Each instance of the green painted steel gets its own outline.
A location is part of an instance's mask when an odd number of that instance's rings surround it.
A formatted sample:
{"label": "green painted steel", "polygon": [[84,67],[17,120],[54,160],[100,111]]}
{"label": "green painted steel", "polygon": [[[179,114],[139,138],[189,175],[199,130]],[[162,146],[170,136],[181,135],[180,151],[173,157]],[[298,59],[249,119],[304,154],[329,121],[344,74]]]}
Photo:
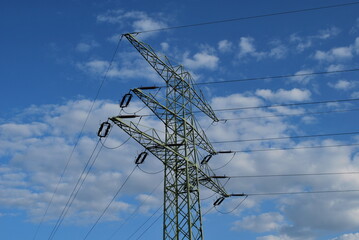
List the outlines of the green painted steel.
{"label": "green painted steel", "polygon": [[109,118],[135,140],[160,160],[164,165],[164,197],[163,240],[200,240],[204,239],[203,235],[200,199],[200,184],[225,197],[229,196],[218,180],[208,177],[214,175],[207,165],[201,165],[200,151],[214,155],[216,152],[203,131],[199,128],[193,113],[193,109],[197,108],[208,116],[214,121],[219,121],[209,104],[205,101],[201,92],[193,86],[192,76],[181,66],[172,66],[166,57],[160,58],[149,45],[138,41],[132,34],[124,34],[129,41],[164,80],[166,84],[166,98],[164,103],[159,102],[154,95],[145,92],[141,89],[134,89],[130,90],[165,124],[165,133],[161,134],[154,128],[141,129],[133,122],[119,116]]}

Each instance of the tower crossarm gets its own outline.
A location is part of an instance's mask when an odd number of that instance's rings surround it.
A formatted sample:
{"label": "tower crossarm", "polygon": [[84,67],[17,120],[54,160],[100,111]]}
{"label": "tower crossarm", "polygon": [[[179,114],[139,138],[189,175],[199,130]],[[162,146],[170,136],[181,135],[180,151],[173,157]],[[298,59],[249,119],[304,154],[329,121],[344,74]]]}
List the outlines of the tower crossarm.
{"label": "tower crossarm", "polygon": [[[162,104],[157,101],[152,94],[145,94],[142,90],[138,89],[132,89],[132,92],[138,96],[145,105],[149,107],[154,114],[168,127],[172,130],[175,131],[174,127],[170,124],[164,120],[166,115],[170,115],[185,124],[189,132],[193,131],[195,136],[194,144],[211,154],[216,154],[216,152],[208,139],[203,131],[199,133],[198,129],[185,119],[166,107]],[[185,138],[185,135],[180,137]]]}
{"label": "tower crossarm", "polygon": [[[143,131],[138,128],[135,123],[131,122],[124,121],[119,117],[113,117],[109,118],[112,122],[118,126],[147,150],[150,152],[161,161],[166,165],[166,157],[171,159],[170,155],[171,156],[177,155],[180,160],[181,158],[184,162],[189,160],[177,150],[180,148],[182,143],[174,144],[170,144],[166,145],[161,139],[154,128],[149,128],[151,134]],[[197,164],[191,163],[192,166],[196,167],[198,174],[199,183],[205,187],[225,197],[229,196],[223,187],[219,183],[217,179],[212,179],[203,169],[199,168]],[[173,167],[171,164],[166,167]]]}
{"label": "tower crossarm", "polygon": [[193,86],[193,81],[191,76],[189,72],[185,71],[183,66],[173,67],[167,58],[162,60],[149,45],[138,41],[132,34],[128,33],[123,35],[137,50],[159,75],[163,78],[167,85],[177,91],[178,85],[178,80],[188,88],[189,92],[183,96],[188,101],[208,116],[214,121],[219,121],[210,105],[205,101],[203,95],[201,91],[197,91]]}

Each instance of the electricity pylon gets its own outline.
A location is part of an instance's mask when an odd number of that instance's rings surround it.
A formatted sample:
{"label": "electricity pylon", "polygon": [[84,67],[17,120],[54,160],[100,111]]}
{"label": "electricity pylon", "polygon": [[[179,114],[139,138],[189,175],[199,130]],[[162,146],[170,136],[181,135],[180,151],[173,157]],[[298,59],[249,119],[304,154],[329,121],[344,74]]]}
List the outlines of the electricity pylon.
{"label": "electricity pylon", "polygon": [[225,197],[229,196],[221,184],[214,178],[211,169],[205,164],[201,164],[200,151],[207,152],[207,157],[217,154],[203,131],[199,128],[194,116],[194,107],[215,121],[219,120],[210,106],[204,99],[202,93],[195,88],[191,75],[181,66],[172,66],[166,57],[160,58],[149,45],[139,41],[131,34],[123,34],[129,41],[162,78],[166,84],[166,95],[165,104],[158,101],[154,95],[145,91],[154,88],[138,88],[130,90],[165,124],[165,132],[164,137],[155,129],[151,128],[141,130],[136,123],[127,120],[134,115],[116,116],[109,119],[118,126],[146,149],[164,163],[164,197],[163,240],[180,240],[184,239],[197,240],[203,240],[199,185],[202,185]]}

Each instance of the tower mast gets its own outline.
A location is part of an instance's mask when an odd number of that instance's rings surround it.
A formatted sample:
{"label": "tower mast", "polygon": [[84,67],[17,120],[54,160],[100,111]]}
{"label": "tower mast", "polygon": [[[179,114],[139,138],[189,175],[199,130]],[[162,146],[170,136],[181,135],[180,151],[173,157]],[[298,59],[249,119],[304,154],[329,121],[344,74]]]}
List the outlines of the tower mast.
{"label": "tower mast", "polygon": [[212,172],[206,164],[202,166],[199,151],[205,151],[209,155],[217,154],[203,131],[199,128],[194,115],[194,107],[215,121],[219,121],[210,105],[205,101],[202,93],[193,84],[193,80],[189,72],[185,71],[182,66],[172,66],[168,59],[159,57],[149,45],[139,41],[131,34],[123,34],[128,40],[163,79],[166,84],[166,98],[164,103],[159,102],[154,95],[147,92],[144,87],[130,90],[165,124],[165,136],[161,138],[157,130],[152,128],[143,131],[133,122],[122,116],[116,116],[109,119],[121,128],[148,151],[164,163],[164,195],[163,240],[203,240],[203,236],[200,197],[200,184],[225,197],[229,196],[218,180],[210,177]]}

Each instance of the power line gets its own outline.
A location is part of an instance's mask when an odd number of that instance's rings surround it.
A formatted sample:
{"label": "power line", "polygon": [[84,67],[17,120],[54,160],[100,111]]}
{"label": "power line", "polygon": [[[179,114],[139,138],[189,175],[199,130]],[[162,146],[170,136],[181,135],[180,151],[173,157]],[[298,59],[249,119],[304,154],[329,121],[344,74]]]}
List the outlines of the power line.
{"label": "power line", "polygon": [[99,88],[98,88],[89,110],[87,114],[84,122],[82,126],[79,134],[73,147],[68,159],[67,160],[64,168],[57,183],[54,191],[44,213],[38,226],[33,237],[33,240],[35,240],[43,222],[45,217],[47,214],[49,209],[53,202],[56,193],[57,193],[59,186],[63,179],[64,175],[65,174],[70,163],[73,155],[77,147],[82,136],[86,125],[94,107],[95,103],[98,98],[105,81],[106,81],[109,72],[113,64],[115,57],[116,56],[120,46],[120,44],[122,40],[122,36],[121,36],[115,48],[115,50],[112,56],[109,64],[100,84]]}
{"label": "power line", "polygon": [[[333,103],[348,102],[355,101],[359,101],[359,98],[351,98],[349,99],[338,99],[332,100],[314,101],[308,102],[292,103],[276,104],[272,105],[252,106],[242,107],[230,108],[214,109],[213,111],[219,112],[230,111],[242,110],[255,109],[268,108],[272,108],[290,106],[312,105],[320,104]],[[256,116],[245,118],[247,117],[240,118],[224,119],[220,119],[220,121],[235,120],[241,119],[262,118],[273,117],[288,116],[297,115],[295,114],[290,114],[286,115],[264,116],[260,116],[256,117]],[[313,114],[321,114],[328,113],[354,111],[358,111],[359,109],[351,109],[347,110],[336,110],[324,112],[313,112]],[[138,117],[143,117],[156,116],[153,114],[146,114],[142,115],[135,115]],[[201,112],[199,111],[192,111],[195,113]],[[300,115],[307,115],[305,114],[297,114]],[[311,114],[310,112],[307,114]]]}
{"label": "power line", "polygon": [[320,134],[306,135],[296,136],[278,137],[263,138],[245,139],[232,140],[222,141],[212,141],[211,143],[219,144],[220,143],[242,142],[259,141],[281,140],[290,139],[307,138],[320,137],[335,136],[352,135],[359,134],[359,133],[357,130],[356,132],[352,132],[334,133]]}
{"label": "power line", "polygon": [[215,171],[223,168],[227,166],[234,158],[236,154],[236,152],[234,152],[232,157],[231,157],[229,161],[228,161],[223,165],[220,167],[218,167],[214,169],[211,169]]}
{"label": "power line", "polygon": [[291,195],[308,194],[318,194],[335,193],[346,193],[359,192],[359,190],[355,189],[351,190],[333,190],[315,191],[307,191],[289,192],[282,192],[264,193],[250,193],[245,195],[252,196],[263,196],[280,195]]}
{"label": "power line", "polygon": [[185,25],[176,26],[168,27],[161,28],[136,32],[133,34],[146,33],[153,32],[170,30],[177,29],[194,27],[198,27],[200,26],[217,24],[231,22],[247,20],[254,19],[269,17],[276,16],[285,15],[304,12],[314,11],[328,9],[342,7],[350,6],[354,5],[359,4],[359,2],[349,2],[351,3],[346,3],[333,5],[329,5],[318,7],[309,8],[293,10],[286,11],[273,13],[258,15],[243,17],[228,19],[227,19],[197,23]]}
{"label": "power line", "polygon": [[[96,145],[96,146],[87,162],[73,190],[66,204],[63,209],[61,214],[58,219],[48,239],[52,239],[55,235],[63,221],[68,211],[72,205],[77,196],[85,181],[88,175],[95,163],[104,145],[108,138],[106,138],[102,145],[100,147],[96,155],[91,162],[91,159],[95,151],[95,150],[101,141],[100,137]],[[108,133],[108,134],[112,131],[111,127]]]}
{"label": "power line", "polygon": [[241,117],[235,118],[228,118],[220,119],[220,121],[224,121],[224,122],[228,121],[239,120],[260,119],[265,118],[287,117],[296,116],[313,115],[320,114],[339,113],[355,111],[359,111],[359,108],[354,108],[356,109],[351,109],[335,110],[327,111],[313,112],[309,112],[294,114],[280,114],[276,115],[258,116]]}
{"label": "power line", "polygon": [[359,71],[359,68],[355,68],[353,69],[340,70],[332,71],[315,72],[311,73],[302,73],[287,75],[270,76],[266,77],[259,77],[249,78],[239,79],[227,80],[219,81],[201,82],[195,83],[192,85],[200,85],[219,84],[228,83],[237,82],[256,81],[261,80],[278,79],[296,77],[300,77],[317,75],[332,74],[337,73],[341,73],[354,72]]}
{"label": "power line", "polygon": [[105,145],[102,141],[102,139],[100,139],[100,141],[103,147],[107,149],[114,150],[112,149],[117,149],[121,147],[127,143],[131,138],[132,137],[128,137],[124,142],[117,146],[113,147],[109,147]]}
{"label": "power line", "polygon": [[229,214],[233,212],[241,206],[248,197],[248,195],[247,195],[243,198],[245,199],[242,199],[236,207],[231,210],[227,212],[223,212],[217,209],[217,208],[214,204],[214,208],[216,209],[216,211],[222,214]]}
{"label": "power line", "polygon": [[132,233],[127,239],[128,240],[132,238],[147,222],[153,217],[154,217],[154,216],[159,210],[163,208],[163,205],[159,207],[147,220],[140,225],[140,227],[139,227],[135,230],[136,231]]}
{"label": "power line", "polygon": [[84,240],[87,239],[87,238],[92,231],[95,227],[106,212],[110,206],[116,198],[125,185],[136,169],[137,167],[137,165],[135,165],[135,166],[131,172],[127,177],[123,183],[119,188],[111,200],[107,205],[91,228],[86,234],[86,237],[85,235]]}
{"label": "power line", "polygon": [[359,98],[354,98],[350,99],[345,99],[331,100],[317,101],[307,102],[295,103],[277,104],[272,105],[254,106],[242,107],[232,108],[214,109],[214,111],[226,111],[241,110],[254,109],[267,108],[271,108],[287,106],[292,106],[311,105],[318,104],[333,103],[344,102],[359,101]]}
{"label": "power line", "polygon": [[[193,85],[204,85],[217,84],[221,84],[237,82],[257,81],[260,80],[281,79],[285,78],[302,77],[309,76],[322,75],[340,73],[356,72],[359,71],[359,68],[353,68],[351,69],[338,70],[330,71],[326,71],[307,73],[301,73],[282,75],[266,76],[237,79],[227,80],[217,81],[201,82],[193,83]],[[164,88],[167,86],[155,86],[155,88]]]}
{"label": "power line", "polygon": [[156,222],[164,215],[162,214],[160,214],[150,225],[146,228],[136,240],[140,239]]}
{"label": "power line", "polygon": [[212,178],[221,178],[219,179],[226,178],[230,178],[228,179],[237,178],[261,178],[280,177],[290,177],[313,176],[321,176],[340,175],[344,175],[359,174],[359,171],[355,171],[353,172],[337,172],[317,173],[301,173],[281,174],[273,174],[253,175],[249,175],[229,176],[225,176],[227,175],[219,176],[212,176]]}
{"label": "power line", "polygon": [[149,193],[151,194],[147,195],[146,199],[142,200],[140,205],[138,205],[136,209],[132,212],[130,216],[128,216],[125,220],[112,234],[108,239],[112,239],[117,233],[131,218],[135,216],[143,205],[149,198],[159,187],[163,182],[163,180]]}
{"label": "power line", "polygon": [[344,147],[359,146],[359,142],[358,144],[347,144],[331,145],[313,146],[298,147],[286,148],[274,148],[258,149],[242,150],[238,150],[233,151],[231,150],[227,152],[229,153],[242,153],[253,152],[257,152],[276,151],[282,151],[293,150],[310,149],[327,148]]}
{"label": "power line", "polygon": [[73,202],[76,197],[89,173],[99,154],[102,148],[102,146],[100,146],[100,148],[95,157],[93,159],[93,156],[100,142],[99,138],[95,147],[85,165],[69,197],[59,217],[48,238],[48,240],[52,240],[55,235],[63,221],[67,213]]}
{"label": "power line", "polygon": [[147,174],[149,174],[153,175],[158,174],[164,171],[164,169],[159,170],[155,172],[150,172],[143,169],[138,165],[139,169],[143,172]]}

